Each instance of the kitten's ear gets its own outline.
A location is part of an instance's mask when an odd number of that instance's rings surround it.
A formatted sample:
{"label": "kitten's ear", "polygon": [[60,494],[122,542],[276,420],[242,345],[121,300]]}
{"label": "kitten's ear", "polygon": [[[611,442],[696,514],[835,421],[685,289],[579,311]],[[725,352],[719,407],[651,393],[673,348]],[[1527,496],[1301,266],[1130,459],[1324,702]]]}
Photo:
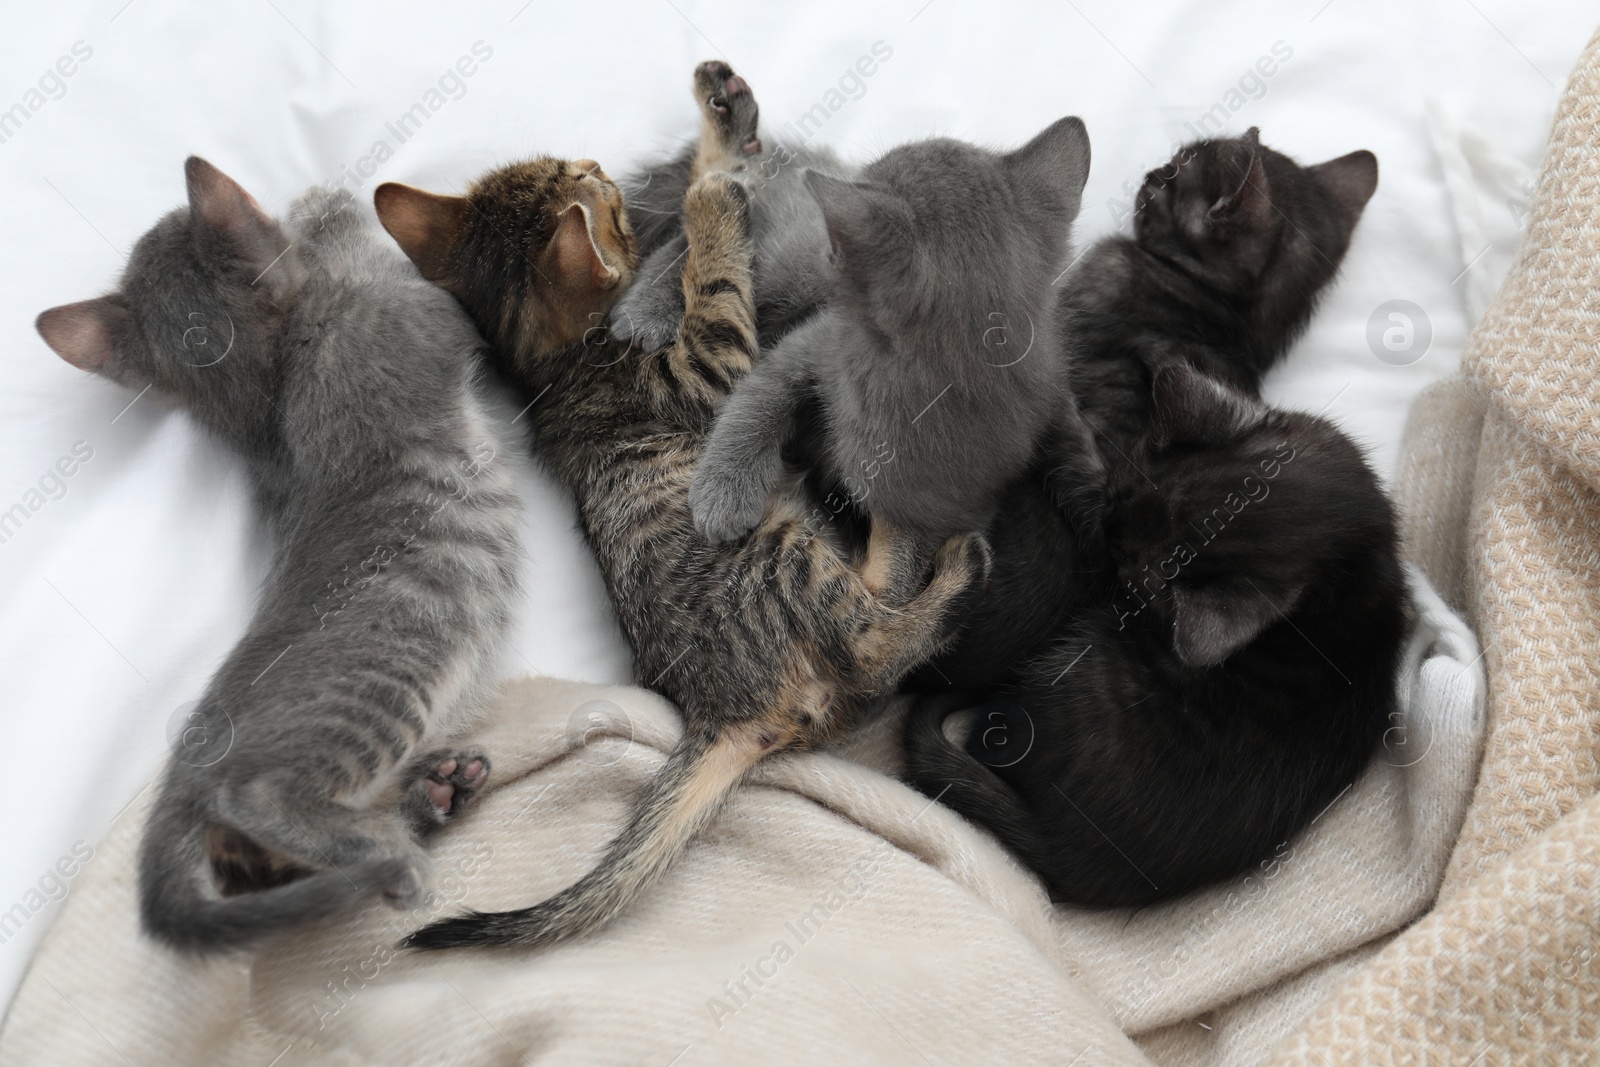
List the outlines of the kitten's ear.
{"label": "kitten's ear", "polygon": [[1378,161],[1371,151],[1360,150],[1308,168],[1352,220],[1358,218],[1365,205],[1374,193],[1378,182]]}
{"label": "kitten's ear", "polygon": [[1160,448],[1176,444],[1214,444],[1233,439],[1254,426],[1264,417],[1266,406],[1194,369],[1186,361],[1162,364],[1155,372],[1152,384],[1156,428],[1155,442]]}
{"label": "kitten's ear", "polygon": [[899,210],[894,192],[883,186],[869,182],[851,182],[808,169],[803,172],[803,183],[821,207],[831,243],[846,248],[874,241],[881,225]]}
{"label": "kitten's ear", "polygon": [[36,321],[36,328],[49,347],[64,360],[75,367],[99,373],[112,361],[118,342],[133,329],[133,320],[122,298],[118,294],[52,308],[40,314]]}
{"label": "kitten's ear", "polygon": [[1274,597],[1259,590],[1250,582],[1230,579],[1198,587],[1174,585],[1174,650],[1182,662],[1191,667],[1210,667],[1218,665],[1256,638],[1262,631],[1292,610],[1304,588],[1299,586]]}
{"label": "kitten's ear", "polygon": [[184,166],[190,209],[204,228],[222,240],[245,261],[248,270],[275,298],[281,298],[293,284],[292,263],[274,271],[291,243],[275,221],[242,186],[202,158],[191,155]]}
{"label": "kitten's ear", "polygon": [[1260,145],[1258,127],[1251,127],[1241,141],[1242,168],[1243,176],[1238,185],[1229,193],[1219,198],[1209,209],[1208,218],[1214,222],[1237,222],[1247,229],[1259,227],[1270,221],[1271,205],[1263,152]]}
{"label": "kitten's ear", "polygon": [[593,231],[593,216],[586,205],[575,201],[563,214],[550,244],[559,277],[565,282],[582,281],[585,286],[600,290],[610,289],[620,281],[621,272],[605,263]]}
{"label": "kitten's ear", "polygon": [[466,209],[466,198],[436,194],[391,181],[380,185],[374,192],[374,206],[380,222],[423,276],[434,283],[442,285],[447,281],[451,256],[459,238]]}
{"label": "kitten's ear", "polygon": [[1082,192],[1090,171],[1091,151],[1085,125],[1079,117],[1071,116],[1056,121],[1021,148],[1006,155],[1008,163],[1023,174],[1030,182],[1056,189],[1062,196],[1071,215],[1076,216]]}

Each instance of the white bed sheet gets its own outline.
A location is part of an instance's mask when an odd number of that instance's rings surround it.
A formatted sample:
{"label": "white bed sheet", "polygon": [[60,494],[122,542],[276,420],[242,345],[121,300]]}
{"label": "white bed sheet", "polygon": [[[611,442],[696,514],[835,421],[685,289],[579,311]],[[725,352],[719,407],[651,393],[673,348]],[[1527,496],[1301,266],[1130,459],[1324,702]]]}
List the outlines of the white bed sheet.
{"label": "white bed sheet", "polygon": [[[1104,0],[1008,6],[964,0],[835,1],[792,9],[655,0],[608,6],[515,0],[479,5],[321,5],[305,0],[242,0],[216,5],[110,0],[74,10],[39,5],[10,11],[0,57],[0,200],[9,237],[0,305],[0,511],[42,501],[0,544],[0,661],[8,688],[0,714],[12,780],[0,866],[0,997],[8,998],[73,869],[160,763],[167,734],[246,625],[268,550],[237,459],[152,395],[140,397],[66,366],[51,355],[31,326],[40,309],[101,293],[115,278],[134,239],[183,196],[182,160],[202,153],[278,211],[312,182],[347,178],[365,194],[386,179],[450,191],[497,162],[538,151],[597,158],[614,173],[673,146],[695,126],[686,80],[695,61],[722,54],[753,81],[771,130],[834,104],[814,136],[856,159],[930,132],[1013,145],[1063,113],[1085,116],[1096,153],[1079,230],[1081,241],[1113,231],[1124,193],[1208,112],[1225,116],[1231,133],[1259,124],[1266,142],[1309,162],[1365,147],[1379,155],[1382,175],[1337,287],[1268,391],[1277,402],[1330,413],[1366,444],[1385,475],[1393,470],[1406,406],[1421,386],[1454,370],[1467,325],[1468,290],[1487,291],[1509,253],[1560,84],[1594,26],[1590,3],[1493,0],[1115,3]],[[563,494],[529,463],[524,471],[529,587],[503,668],[598,681],[626,680],[629,660]],[[1392,299],[1425,308],[1432,345],[1415,363],[1379,359],[1367,344],[1369,318]],[[417,104],[439,105],[405,141],[388,126]],[[57,484],[46,477],[64,456],[74,473]],[[870,78],[847,76],[863,56],[876,60]],[[358,173],[382,140],[391,154]]]}

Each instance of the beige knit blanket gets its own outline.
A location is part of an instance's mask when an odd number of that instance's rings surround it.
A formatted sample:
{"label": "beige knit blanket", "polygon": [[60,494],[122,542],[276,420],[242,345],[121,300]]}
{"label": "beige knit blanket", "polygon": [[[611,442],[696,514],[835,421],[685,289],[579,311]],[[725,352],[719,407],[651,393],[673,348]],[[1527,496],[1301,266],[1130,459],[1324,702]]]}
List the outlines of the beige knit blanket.
{"label": "beige knit blanket", "polygon": [[588,867],[680,730],[672,707],[645,691],[529,678],[502,686],[479,736],[495,755],[495,789],[437,844],[430,914],[371,910],[270,943],[252,957],[203,965],[179,959],[139,939],[133,924],[132,858],[141,818],[125,818],[97,850],[31,968],[0,1033],[0,1064],[411,1065],[752,1063],[1302,1065],[1600,1063],[1600,537],[1600,37],[1590,44],[1559,110],[1525,246],[1505,287],[1470,340],[1462,377],[1429,391],[1414,409],[1399,487],[1411,557],[1485,638],[1485,650],[1421,575],[1414,576],[1419,627],[1399,682],[1403,710],[1368,772],[1304,832],[1244,878],[1183,900],[1129,914],[1057,909],[989,837],[895,781],[897,724],[891,716],[841,752],[803,755],[764,766],[660,886],[610,930],[556,950],[408,954],[392,946],[432,914],[527,904],[567,884]]}

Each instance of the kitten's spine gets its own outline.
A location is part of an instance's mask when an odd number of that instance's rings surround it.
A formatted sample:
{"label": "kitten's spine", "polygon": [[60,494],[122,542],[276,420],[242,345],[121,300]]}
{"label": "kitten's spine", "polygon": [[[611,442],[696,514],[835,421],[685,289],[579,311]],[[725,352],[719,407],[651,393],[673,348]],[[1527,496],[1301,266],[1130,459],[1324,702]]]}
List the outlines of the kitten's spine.
{"label": "kitten's spine", "polygon": [[530,908],[496,913],[473,913],[437,922],[418,930],[402,943],[407,947],[429,949],[488,944],[547,944],[574,938],[613,920],[654,884],[714,816],[748,771],[776,749],[745,730],[718,731],[691,726],[664,766],[646,785],[628,824],[610,844],[602,861],[579,881],[544,902]]}

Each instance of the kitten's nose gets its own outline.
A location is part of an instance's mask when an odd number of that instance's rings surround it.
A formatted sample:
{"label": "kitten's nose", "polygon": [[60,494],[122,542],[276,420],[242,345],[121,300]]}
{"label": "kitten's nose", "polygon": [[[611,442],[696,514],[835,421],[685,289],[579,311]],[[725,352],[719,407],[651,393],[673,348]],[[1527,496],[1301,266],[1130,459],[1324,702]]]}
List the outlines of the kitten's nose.
{"label": "kitten's nose", "polygon": [[573,162],[573,165],[583,171],[602,179],[609,180],[597,161],[590,159],[581,159]]}

